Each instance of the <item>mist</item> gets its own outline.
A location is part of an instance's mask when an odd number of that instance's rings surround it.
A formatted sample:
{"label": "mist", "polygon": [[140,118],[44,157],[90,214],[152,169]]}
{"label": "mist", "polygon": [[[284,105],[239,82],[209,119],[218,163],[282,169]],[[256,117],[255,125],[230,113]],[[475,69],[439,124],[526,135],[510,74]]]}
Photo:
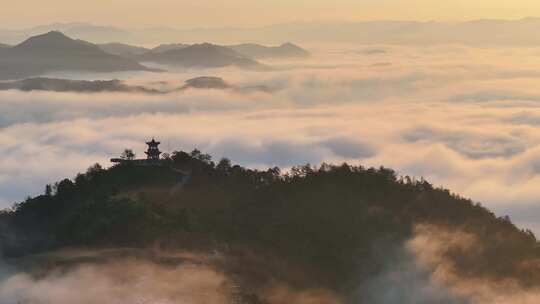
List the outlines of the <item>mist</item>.
{"label": "mist", "polygon": [[12,265],[23,265],[18,267],[13,267],[0,278],[0,301],[7,304],[24,303],[38,304],[43,303],[166,303],[217,303],[242,303],[253,298],[256,293],[265,303],[280,304],[288,303],[293,299],[295,303],[306,304],[328,303],[333,304],[343,303],[338,296],[329,290],[319,289],[300,289],[290,286],[284,282],[275,282],[259,286],[254,289],[246,289],[240,285],[240,281],[248,279],[226,269],[230,268],[228,258],[222,254],[207,255],[202,253],[183,251],[165,251],[154,249],[139,250],[124,248],[102,250],[64,250],[10,261]]}
{"label": "mist", "polygon": [[[267,86],[278,89],[272,92],[238,92],[234,90],[195,89],[159,95],[128,93],[99,93],[91,94],[5,91],[0,93],[0,150],[3,156],[0,162],[0,204],[5,207],[24,198],[42,192],[44,185],[75,174],[96,162],[106,165],[125,148],[131,148],[140,154],[144,148],[144,141],[153,136],[161,140],[165,151],[201,149],[217,158],[227,157],[243,165],[259,168],[278,165],[286,169],[296,164],[345,161],[368,166],[387,166],[397,169],[400,174],[423,177],[481,203],[502,215],[509,214],[520,226],[539,231],[534,219],[540,211],[535,205],[538,196],[539,122],[538,98],[535,89],[539,76],[536,65],[540,63],[539,50],[530,48],[482,49],[458,46],[441,46],[425,48],[386,46],[368,46],[337,46],[313,49],[313,58],[297,61],[268,61],[276,70],[263,72],[245,71],[233,68],[177,71],[173,73],[137,73],[124,75],[127,84],[151,87],[170,88],[179,87],[186,79],[206,75],[217,76],[238,87]],[[80,74],[79,79],[108,79],[102,74]],[[57,73],[51,76],[71,76]]]}
{"label": "mist", "polygon": [[[7,304],[24,303],[38,304],[43,303],[209,303],[240,303],[244,300],[273,304],[297,303],[304,304],[322,304],[367,303],[382,304],[405,303],[483,304],[494,303],[507,304],[536,303],[540,295],[539,290],[527,286],[511,276],[503,280],[488,276],[481,276],[462,268],[461,259],[482,259],[482,253],[485,249],[475,234],[459,229],[451,229],[441,225],[424,223],[416,226],[412,237],[403,244],[387,244],[383,255],[387,261],[382,271],[361,281],[349,302],[335,292],[322,288],[300,288],[288,282],[271,279],[261,280],[261,275],[272,278],[265,263],[272,262],[262,256],[256,259],[257,252],[243,253],[253,257],[239,264],[232,252],[215,251],[211,254],[186,251],[174,251],[152,248],[141,250],[122,248],[99,250],[65,250],[10,260],[0,268],[0,301]],[[520,267],[538,267],[537,261],[520,261]],[[294,276],[297,269],[292,267],[282,269],[287,276]],[[238,267],[251,270],[242,271]]]}
{"label": "mist", "polygon": [[99,265],[83,265],[62,273],[52,273],[40,278],[35,278],[25,273],[19,273],[12,276],[3,281],[0,287],[0,300],[5,304],[18,303],[181,303],[228,303],[224,276],[206,267],[189,266],[165,267],[142,261],[118,261]]}

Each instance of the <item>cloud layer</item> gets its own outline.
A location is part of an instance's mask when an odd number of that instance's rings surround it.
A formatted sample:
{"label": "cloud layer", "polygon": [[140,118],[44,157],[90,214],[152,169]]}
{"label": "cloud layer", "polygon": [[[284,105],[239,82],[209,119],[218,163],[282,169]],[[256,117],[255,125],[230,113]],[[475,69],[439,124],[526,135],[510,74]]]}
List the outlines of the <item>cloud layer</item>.
{"label": "cloud layer", "polygon": [[[263,85],[279,89],[272,93],[258,92],[242,93],[218,90],[192,90],[157,96],[137,94],[85,94],[0,91],[0,206],[6,207],[26,196],[40,193],[46,184],[77,173],[96,162],[108,165],[108,159],[117,155],[125,148],[132,148],[141,156],[144,149],[144,140],[153,136],[160,138],[164,151],[200,149],[218,158],[226,156],[239,163],[254,167],[280,166],[286,168],[296,164],[346,161],[367,166],[387,166],[397,169],[399,173],[423,177],[482,203],[501,215],[510,214],[516,223],[540,233],[540,224],[535,220],[540,214],[537,199],[540,195],[540,99],[535,91],[539,77],[540,49],[478,49],[450,46],[425,48],[340,46],[332,49],[315,49],[315,57],[301,62],[269,62],[276,70],[261,72],[247,72],[232,69],[139,74],[126,77],[130,84],[174,87],[193,77],[205,75],[219,76],[232,84],[244,87]],[[103,78],[103,75],[82,75],[81,78]],[[366,49],[383,50],[366,54]]]}

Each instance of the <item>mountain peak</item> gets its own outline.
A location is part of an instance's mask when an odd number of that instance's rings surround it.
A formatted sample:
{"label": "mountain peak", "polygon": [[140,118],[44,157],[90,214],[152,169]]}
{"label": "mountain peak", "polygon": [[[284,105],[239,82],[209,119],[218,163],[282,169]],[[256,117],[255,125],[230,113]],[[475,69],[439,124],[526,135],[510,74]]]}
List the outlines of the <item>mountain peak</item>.
{"label": "mountain peak", "polygon": [[185,67],[214,67],[212,68],[229,66],[252,67],[260,66],[257,62],[229,48],[222,46],[209,43],[202,43],[200,44],[195,44],[180,48],[175,48],[162,52],[150,52],[139,57],[140,61],[157,62],[155,63],[167,64]]}
{"label": "mountain peak", "polygon": [[52,30],[47,33],[46,33],[41,36],[57,37],[68,38],[67,36],[60,31],[56,30]]}
{"label": "mountain peak", "polygon": [[218,48],[218,45],[213,44],[208,42],[202,42],[204,43],[194,44],[189,47],[198,48]]}
{"label": "mountain peak", "polygon": [[29,38],[28,40],[50,40],[54,39],[65,40],[73,40],[66,35],[60,31],[56,30],[53,30],[46,33],[34,36]]}
{"label": "mountain peak", "polygon": [[280,46],[283,48],[299,49],[300,49],[300,47],[290,42],[285,42],[287,43],[284,43]]}
{"label": "mountain peak", "polygon": [[69,37],[58,31],[51,31],[44,34],[31,37],[17,46],[10,48],[2,49],[2,56],[0,56],[0,79],[15,79],[41,75],[51,71],[81,71],[104,72],[120,71],[143,70],[147,69],[134,60],[107,53],[94,44],[81,40],[76,40]]}
{"label": "mountain peak", "polygon": [[305,50],[294,44],[289,42],[282,44],[278,46],[266,46],[257,44],[247,43],[249,44],[232,45],[228,47],[239,53],[251,58],[276,58],[299,57],[306,57],[310,54]]}
{"label": "mountain peak", "polygon": [[16,48],[39,47],[59,47],[68,45],[79,44],[76,40],[70,38],[61,32],[59,31],[51,31],[44,34],[34,36],[29,38],[20,44],[16,46]]}

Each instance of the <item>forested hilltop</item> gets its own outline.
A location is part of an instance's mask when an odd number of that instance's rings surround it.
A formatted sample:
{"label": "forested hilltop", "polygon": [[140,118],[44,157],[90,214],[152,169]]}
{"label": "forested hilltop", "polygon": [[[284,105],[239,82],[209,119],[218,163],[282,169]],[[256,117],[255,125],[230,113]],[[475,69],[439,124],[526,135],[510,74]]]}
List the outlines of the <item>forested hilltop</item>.
{"label": "forested hilltop", "polygon": [[[174,152],[154,166],[125,162],[106,169],[96,164],[72,180],[66,179],[47,187],[44,194],[27,200],[0,214],[0,248],[5,259],[11,259],[66,248],[143,248],[158,247],[163,250],[187,250],[195,252],[221,253],[231,257],[230,263],[222,267],[242,277],[255,289],[273,280],[283,281],[297,287],[330,289],[346,299],[357,296],[358,287],[387,270],[388,265],[401,259],[415,238],[421,237],[428,242],[412,251],[418,256],[434,252],[451,267],[452,277],[494,282],[513,282],[524,289],[540,287],[540,249],[533,233],[516,228],[507,217],[499,218],[479,204],[453,194],[447,190],[433,187],[429,182],[399,176],[391,169],[343,165],[299,166],[284,174],[277,168],[261,171],[244,168],[224,159],[216,163],[208,155],[196,150],[190,153]],[[427,245],[443,241],[446,245],[434,250]],[[426,264],[436,270],[437,261]]]}

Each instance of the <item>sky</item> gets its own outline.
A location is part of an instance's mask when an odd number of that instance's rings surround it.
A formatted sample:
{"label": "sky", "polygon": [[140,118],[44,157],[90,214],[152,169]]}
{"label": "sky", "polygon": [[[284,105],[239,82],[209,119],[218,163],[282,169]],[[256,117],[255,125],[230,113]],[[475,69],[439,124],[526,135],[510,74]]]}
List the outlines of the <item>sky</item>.
{"label": "sky", "polygon": [[73,22],[78,21],[128,27],[172,27],[176,28],[237,26],[247,27],[296,22],[360,21],[365,20],[419,20],[458,21],[489,18],[504,19],[518,19],[528,17],[540,16],[540,2],[533,0],[462,0],[444,1],[422,0],[259,0],[200,0],[196,1],[176,0],[95,0],[91,1],[71,0],[50,0],[46,2],[39,0],[26,0],[12,1],[2,0],[0,15],[3,28],[22,28],[56,22]]}

